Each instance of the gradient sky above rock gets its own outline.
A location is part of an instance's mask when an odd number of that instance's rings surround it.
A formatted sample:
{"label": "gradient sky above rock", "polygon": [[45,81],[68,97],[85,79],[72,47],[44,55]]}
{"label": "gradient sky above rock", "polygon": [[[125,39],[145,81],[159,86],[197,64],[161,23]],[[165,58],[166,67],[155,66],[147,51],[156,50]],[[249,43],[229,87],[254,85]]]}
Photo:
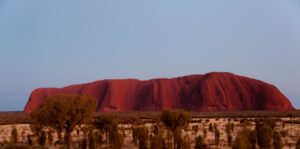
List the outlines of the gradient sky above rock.
{"label": "gradient sky above rock", "polygon": [[37,0],[21,1],[1,0],[0,6],[0,111],[23,110],[30,93],[34,88],[43,87],[62,87],[67,85],[109,78],[130,78],[147,79],[159,77],[173,77],[192,74],[202,74],[213,71],[226,71],[262,80],[275,85],[288,97],[296,108],[300,108],[300,94],[299,90],[300,78],[300,2],[296,0],[268,0],[236,1],[230,0],[218,1],[177,1],[171,0],[161,1],[157,0],[147,1],[134,0],[130,1],[58,1],[41,1]]}

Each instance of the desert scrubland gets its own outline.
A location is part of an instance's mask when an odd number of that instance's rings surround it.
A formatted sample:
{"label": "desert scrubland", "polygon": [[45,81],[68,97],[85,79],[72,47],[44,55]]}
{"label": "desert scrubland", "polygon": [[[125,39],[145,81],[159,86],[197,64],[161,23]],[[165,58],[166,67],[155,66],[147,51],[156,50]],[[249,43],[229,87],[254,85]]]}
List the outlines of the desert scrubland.
{"label": "desert scrubland", "polygon": [[[182,143],[182,148],[195,148],[195,143],[198,136],[202,136],[203,142],[207,148],[232,148],[238,135],[242,130],[246,129],[251,131],[255,129],[257,121],[262,121],[267,119],[274,122],[273,135],[276,131],[279,135],[282,149],[296,148],[296,144],[300,135],[300,121],[299,112],[292,113],[292,114],[272,112],[252,112],[249,116],[249,112],[233,113],[227,112],[223,113],[217,112],[214,113],[191,113],[191,118],[188,124],[181,129]],[[167,148],[172,148],[173,137],[172,134],[159,119],[159,113],[144,113],[135,113],[121,114],[113,113],[107,114],[119,120],[117,129],[122,139],[122,148],[129,149],[139,148],[138,141],[135,141],[133,129],[142,127],[147,129],[147,148],[156,148],[151,145],[151,135],[154,135],[154,131],[158,128],[166,145]],[[14,128],[17,130],[17,139],[19,144],[32,144],[32,146],[37,145],[37,138],[30,128],[30,122],[26,113],[1,113],[0,138],[1,146],[3,147],[7,144],[12,141],[12,132]],[[95,141],[97,141],[95,148],[107,148],[105,133],[99,131],[92,124],[84,124],[75,128],[71,135],[72,135],[73,148],[82,148],[82,141],[86,138],[89,143],[90,130],[93,132]],[[46,147],[51,148],[59,148],[57,144],[58,136],[54,130],[48,128],[46,131]],[[9,118],[3,115],[12,116],[14,114],[15,118]],[[230,142],[228,136],[232,137]],[[48,139],[51,134],[52,139]],[[257,144],[255,148],[260,148]],[[215,134],[217,130],[219,134]]]}

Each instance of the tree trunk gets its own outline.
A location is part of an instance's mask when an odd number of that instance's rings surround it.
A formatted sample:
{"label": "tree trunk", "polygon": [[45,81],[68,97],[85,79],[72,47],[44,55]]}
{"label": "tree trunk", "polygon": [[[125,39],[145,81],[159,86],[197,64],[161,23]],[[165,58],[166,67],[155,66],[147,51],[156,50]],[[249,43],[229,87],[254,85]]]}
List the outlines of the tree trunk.
{"label": "tree trunk", "polygon": [[62,131],[61,130],[57,130],[58,140],[60,144],[63,140],[62,137]]}
{"label": "tree trunk", "polygon": [[71,132],[70,128],[68,128],[67,127],[66,132],[65,136],[66,134],[65,140],[66,138],[65,142],[66,140],[67,149],[68,149],[72,148],[70,147],[71,141]]}
{"label": "tree trunk", "polygon": [[171,132],[173,133],[173,149],[176,149],[176,142],[175,135],[175,131]]}
{"label": "tree trunk", "polygon": [[108,131],[105,131],[106,137],[106,141],[105,139],[106,143],[106,148],[108,149],[109,144],[108,143]]}
{"label": "tree trunk", "polygon": [[70,142],[69,138],[70,136],[69,132],[66,132],[66,141],[67,149],[70,149]]}

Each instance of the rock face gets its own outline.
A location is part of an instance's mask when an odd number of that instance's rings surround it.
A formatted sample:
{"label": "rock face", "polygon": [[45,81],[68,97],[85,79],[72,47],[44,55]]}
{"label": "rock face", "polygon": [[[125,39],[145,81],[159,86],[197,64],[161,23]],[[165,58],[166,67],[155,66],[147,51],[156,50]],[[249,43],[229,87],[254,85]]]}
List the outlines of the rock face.
{"label": "rock face", "polygon": [[78,94],[92,96],[98,100],[97,111],[106,112],[149,111],[158,111],[166,109],[182,108],[183,109],[195,111],[230,111],[253,110],[270,110],[283,111],[294,110],[294,109],[289,100],[274,86],[261,81],[229,73],[212,72],[204,75],[194,75],[181,77],[170,79],[155,79],[143,81],[133,79],[113,80],[102,80],[84,84],[68,86],[63,88],[43,88],[37,89],[32,92],[24,110],[26,112],[30,112],[40,106],[47,97],[59,94]]}

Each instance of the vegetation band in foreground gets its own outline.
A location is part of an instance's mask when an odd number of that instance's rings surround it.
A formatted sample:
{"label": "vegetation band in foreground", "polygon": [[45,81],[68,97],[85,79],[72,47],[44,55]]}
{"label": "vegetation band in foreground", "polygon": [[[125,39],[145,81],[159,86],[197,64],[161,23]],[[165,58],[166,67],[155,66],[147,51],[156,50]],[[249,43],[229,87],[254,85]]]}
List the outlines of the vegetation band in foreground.
{"label": "vegetation band in foreground", "polygon": [[[73,95],[57,95],[48,100],[40,107],[30,114],[18,113],[1,113],[8,115],[16,115],[15,124],[24,123],[30,124],[28,133],[18,128],[12,124],[9,139],[5,140],[1,140],[1,148],[79,148],[83,149],[106,148],[118,149],[120,148],[159,149],[183,149],[194,148],[198,149],[205,148],[260,148],[267,149],[272,148],[295,147],[298,149],[300,144],[299,136],[300,132],[300,120],[298,111],[282,113],[253,111],[237,112],[229,112],[195,113],[177,109],[160,112],[134,113],[100,113],[94,114],[95,108],[93,99],[85,96]],[[24,118],[19,121],[18,116]]]}

